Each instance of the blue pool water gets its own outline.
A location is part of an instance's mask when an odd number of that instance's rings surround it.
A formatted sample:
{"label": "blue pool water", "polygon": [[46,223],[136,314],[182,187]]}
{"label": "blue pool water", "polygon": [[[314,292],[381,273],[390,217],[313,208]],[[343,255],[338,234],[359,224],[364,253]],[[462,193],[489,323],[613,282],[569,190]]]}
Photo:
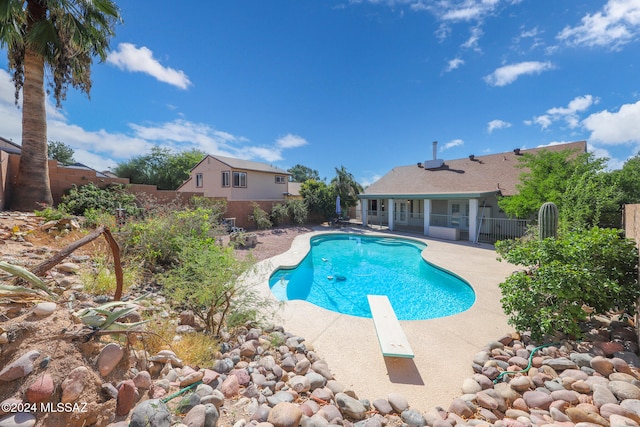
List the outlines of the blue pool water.
{"label": "blue pool water", "polygon": [[269,283],[272,292],[280,301],[295,300],[305,300],[328,310],[361,317],[372,317],[367,300],[367,294],[387,295],[399,320],[419,320],[443,317],[464,311],[472,306],[475,300],[475,293],[469,284],[453,274],[428,263],[420,256],[427,244],[408,239],[351,235],[347,234],[320,235],[311,239],[311,250],[297,267],[290,269],[280,268],[271,275]]}

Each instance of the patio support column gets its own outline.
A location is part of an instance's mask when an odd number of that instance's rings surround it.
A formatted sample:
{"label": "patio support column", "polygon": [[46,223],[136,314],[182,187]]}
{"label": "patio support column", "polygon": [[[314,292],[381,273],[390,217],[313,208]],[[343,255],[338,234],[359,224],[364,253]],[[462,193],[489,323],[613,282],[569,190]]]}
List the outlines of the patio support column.
{"label": "patio support column", "polygon": [[477,232],[478,208],[478,199],[470,199],[469,202],[469,241],[474,242],[475,244]]}
{"label": "patio support column", "polygon": [[424,235],[427,236],[429,235],[430,218],[432,207],[432,200],[430,199],[424,199]]}
{"label": "patio support column", "polygon": [[364,227],[368,226],[368,219],[367,214],[368,216],[369,199],[361,199],[361,212],[362,224]]}
{"label": "patio support column", "polygon": [[388,227],[390,231],[394,231],[394,211],[395,207],[394,203],[394,199],[388,199]]}

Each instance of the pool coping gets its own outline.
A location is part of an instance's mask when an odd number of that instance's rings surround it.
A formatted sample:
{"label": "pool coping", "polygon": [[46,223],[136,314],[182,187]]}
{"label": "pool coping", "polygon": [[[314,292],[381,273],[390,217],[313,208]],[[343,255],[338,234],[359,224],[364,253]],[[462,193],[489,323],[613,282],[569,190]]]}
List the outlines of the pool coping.
{"label": "pool coping", "polygon": [[446,409],[454,398],[460,396],[463,380],[473,375],[471,364],[474,356],[484,345],[514,331],[509,325],[500,305],[501,293],[497,285],[516,269],[513,265],[499,261],[492,245],[467,242],[438,240],[409,233],[381,231],[355,226],[336,229],[319,226],[312,232],[295,237],[288,251],[258,263],[254,273],[249,280],[264,294],[274,299],[269,288],[269,277],[276,268],[295,267],[309,251],[311,237],[331,233],[346,233],[401,237],[417,240],[428,244],[423,256],[426,261],[458,276],[471,285],[477,295],[474,304],[464,312],[441,318],[425,320],[401,320],[401,325],[415,353],[414,359],[386,358],[382,356],[376,335],[373,319],[335,313],[304,301],[288,301],[281,304],[278,320],[286,330],[302,337],[329,366],[337,380],[356,393],[358,397],[367,399],[386,398],[389,393],[398,393],[407,398],[412,408],[423,411],[439,406]]}

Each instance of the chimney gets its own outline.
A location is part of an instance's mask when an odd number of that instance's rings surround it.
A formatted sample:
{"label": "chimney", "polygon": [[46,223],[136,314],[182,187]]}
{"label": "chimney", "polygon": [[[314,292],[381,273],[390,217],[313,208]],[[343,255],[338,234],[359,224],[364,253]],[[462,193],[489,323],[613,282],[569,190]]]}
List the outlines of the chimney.
{"label": "chimney", "polygon": [[437,169],[441,167],[444,163],[443,159],[438,159],[437,156],[437,146],[438,142],[437,141],[433,141],[433,159],[431,160],[425,160],[423,165],[424,169],[428,170],[429,169]]}

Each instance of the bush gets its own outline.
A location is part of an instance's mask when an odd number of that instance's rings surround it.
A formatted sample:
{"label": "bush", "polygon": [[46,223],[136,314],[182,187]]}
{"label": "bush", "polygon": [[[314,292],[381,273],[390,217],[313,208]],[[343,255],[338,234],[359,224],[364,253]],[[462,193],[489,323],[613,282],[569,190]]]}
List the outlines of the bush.
{"label": "bush", "polygon": [[34,211],[35,215],[42,218],[46,221],[57,221],[64,218],[69,218],[73,217],[66,212],[58,208],[48,207],[48,206],[43,209]]}
{"label": "bush", "polygon": [[558,332],[580,337],[581,333],[577,322],[586,319],[589,311],[595,314],[605,314],[611,310],[623,311],[629,314],[635,313],[635,304],[640,294],[638,283],[638,252],[633,241],[624,238],[618,229],[601,229],[596,227],[589,230],[570,232],[556,239],[510,241],[498,242],[495,247],[500,256],[510,263],[525,266],[527,270],[514,273],[499,285],[502,292],[502,308],[509,317],[509,323],[520,330],[530,330],[534,339],[540,339]]}
{"label": "bush", "polygon": [[218,235],[223,233],[217,212],[203,207],[193,209],[187,208],[162,214],[158,213],[144,220],[127,223],[125,228],[127,239],[122,245],[124,252],[139,256],[150,266],[157,264],[168,265],[178,262],[179,255],[185,242],[196,241],[209,241]]}
{"label": "bush", "polygon": [[290,200],[288,203],[290,214],[290,216],[293,220],[294,224],[301,225],[307,223],[308,213],[308,209],[306,203],[302,200]]}
{"label": "bush", "polygon": [[258,229],[268,229],[273,225],[269,217],[268,213],[261,208],[259,204],[253,202],[251,206],[253,210],[252,213],[252,217],[255,222]]}
{"label": "bush", "polygon": [[289,210],[287,205],[283,203],[278,203],[272,207],[271,213],[270,217],[273,225],[277,226],[281,224],[287,220],[289,216]]}
{"label": "bush", "polygon": [[128,216],[137,215],[138,209],[135,203],[135,196],[127,191],[123,185],[113,185],[103,189],[96,186],[92,183],[79,187],[74,185],[70,190],[68,194],[64,195],[58,209],[73,215],[84,215],[88,211],[100,211],[115,214],[117,208],[122,208]]}
{"label": "bush", "polygon": [[[98,257],[93,260],[94,266],[94,270],[90,272],[82,272],[81,279],[85,290],[90,293],[99,295],[114,294],[116,289],[117,283],[113,263],[109,261],[105,256]],[[123,292],[127,290],[128,288],[137,284],[143,279],[142,270],[140,264],[134,261],[129,261],[123,265]]]}
{"label": "bush", "polygon": [[248,271],[252,263],[251,258],[243,261],[235,259],[232,247],[224,247],[205,241],[185,242],[179,255],[179,264],[164,275],[162,279],[167,296],[175,303],[186,307],[203,320],[207,331],[218,337],[223,327],[232,328],[248,321],[259,321],[265,312],[272,304],[270,298],[261,296],[258,291],[243,283],[240,279],[241,275]]}

